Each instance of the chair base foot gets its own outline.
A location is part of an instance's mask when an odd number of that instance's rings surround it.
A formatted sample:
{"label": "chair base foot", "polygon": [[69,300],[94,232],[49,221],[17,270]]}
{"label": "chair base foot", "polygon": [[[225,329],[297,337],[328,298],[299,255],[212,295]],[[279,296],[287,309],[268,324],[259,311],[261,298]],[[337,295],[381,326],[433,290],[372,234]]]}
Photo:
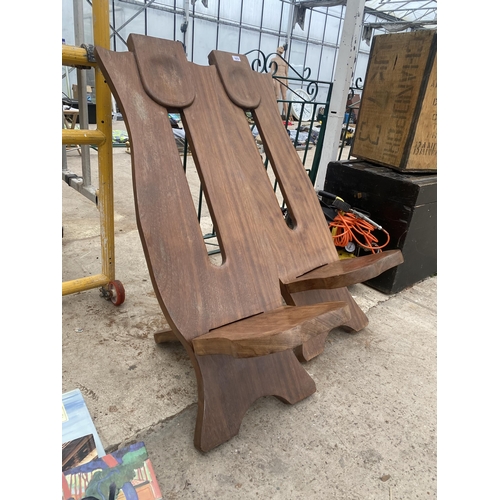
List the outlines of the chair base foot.
{"label": "chair base foot", "polygon": [[178,338],[175,335],[173,331],[169,328],[162,330],[160,330],[154,333],[154,339],[157,344],[171,342],[179,342]]}
{"label": "chair base foot", "polygon": [[198,383],[198,411],[194,443],[200,451],[207,452],[237,435],[244,416],[252,403],[262,396],[275,396],[285,403],[294,404],[316,392],[316,386],[313,380],[300,364],[292,350],[287,351],[254,358],[235,358],[225,355],[195,356],[199,369],[197,373]]}

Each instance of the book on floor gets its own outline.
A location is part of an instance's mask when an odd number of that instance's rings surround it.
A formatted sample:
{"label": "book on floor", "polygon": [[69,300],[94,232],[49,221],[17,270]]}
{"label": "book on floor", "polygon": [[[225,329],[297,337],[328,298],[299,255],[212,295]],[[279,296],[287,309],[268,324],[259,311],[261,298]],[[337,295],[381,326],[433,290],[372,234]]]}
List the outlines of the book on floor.
{"label": "book on floor", "polygon": [[97,458],[105,455],[104,449],[81,392],[80,390],[76,389],[62,395],[62,470],[66,470],[73,467],[86,463]]}
{"label": "book on floor", "polygon": [[62,480],[63,500],[81,500],[87,498],[102,500],[161,500],[162,496],[151,461],[143,442],[138,442],[101,457],[63,472]]}

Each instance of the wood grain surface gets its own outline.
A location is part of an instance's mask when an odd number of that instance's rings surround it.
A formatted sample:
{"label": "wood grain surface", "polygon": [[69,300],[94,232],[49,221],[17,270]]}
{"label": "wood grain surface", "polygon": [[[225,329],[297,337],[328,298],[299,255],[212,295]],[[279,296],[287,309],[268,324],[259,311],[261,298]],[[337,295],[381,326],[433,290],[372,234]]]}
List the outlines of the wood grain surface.
{"label": "wood grain surface", "polygon": [[240,358],[260,356],[295,348],[320,334],[326,334],[332,329],[333,325],[339,326],[349,319],[349,308],[345,302],[331,302],[299,307],[295,306],[285,306],[272,311],[241,320],[213,330],[208,333],[193,340],[194,351],[198,356],[210,354],[225,354]]}
{"label": "wood grain surface", "polygon": [[371,254],[350,259],[344,259],[331,263],[309,272],[289,282],[284,284],[290,293],[319,289],[339,288],[366,281],[403,262],[403,257],[400,250],[388,250],[388,251]]}

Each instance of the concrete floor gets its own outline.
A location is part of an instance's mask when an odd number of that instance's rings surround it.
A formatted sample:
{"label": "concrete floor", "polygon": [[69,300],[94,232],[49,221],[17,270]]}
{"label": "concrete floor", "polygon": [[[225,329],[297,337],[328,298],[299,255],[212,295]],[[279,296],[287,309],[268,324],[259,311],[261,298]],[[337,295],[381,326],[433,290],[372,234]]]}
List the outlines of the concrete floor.
{"label": "concrete floor", "polygon": [[[196,407],[196,380],[188,356],[179,344],[154,344],[153,332],[167,326],[151,285],[135,222],[130,163],[131,158],[124,148],[114,148],[114,160],[116,276],[126,287],[126,302],[117,308],[100,296],[98,288],[62,297],[62,392],[80,388],[105,448],[109,452],[136,440],[144,441],[155,469],[164,499],[337,499],[354,500],[429,499],[437,496],[436,423],[436,357],[437,277],[433,277],[395,295],[385,295],[361,284],[349,288],[370,321],[369,327],[354,335],[335,329],[330,333],[324,353],[303,366],[317,383],[317,393],[291,407],[272,397],[259,399],[247,412],[237,437],[204,455],[193,447]],[[62,260],[62,282],[101,273],[101,248],[98,210],[89,200],[62,182]],[[68,153],[68,168],[77,173],[81,158],[75,150]],[[93,175],[96,183],[97,154],[91,149]]]}

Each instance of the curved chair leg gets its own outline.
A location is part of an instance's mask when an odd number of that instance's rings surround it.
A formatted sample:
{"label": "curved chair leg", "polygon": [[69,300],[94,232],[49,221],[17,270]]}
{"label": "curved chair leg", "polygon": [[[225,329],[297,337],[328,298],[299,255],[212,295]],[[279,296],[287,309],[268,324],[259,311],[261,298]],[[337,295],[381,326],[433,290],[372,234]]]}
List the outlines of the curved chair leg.
{"label": "curved chair leg", "polygon": [[199,368],[197,372],[198,386],[198,411],[194,443],[199,450],[206,452],[227,441],[238,434],[243,417],[252,403],[260,397],[273,395],[285,403],[293,404],[313,394],[317,390],[314,381],[300,364],[292,350],[289,350],[265,356],[253,358],[235,358],[224,355],[195,356]]}
{"label": "curved chair leg", "polygon": [[[292,294],[283,294],[287,304],[300,306],[305,305],[328,301],[343,301],[348,304],[351,314],[351,319],[342,326],[346,331],[353,332],[358,332],[367,326],[369,322],[367,317],[353,298],[347,288],[343,288],[323,290],[313,290],[305,292],[300,292]],[[321,334],[295,349],[295,353],[299,360],[303,362],[308,361],[322,353],[324,349],[324,345],[328,334]]]}

